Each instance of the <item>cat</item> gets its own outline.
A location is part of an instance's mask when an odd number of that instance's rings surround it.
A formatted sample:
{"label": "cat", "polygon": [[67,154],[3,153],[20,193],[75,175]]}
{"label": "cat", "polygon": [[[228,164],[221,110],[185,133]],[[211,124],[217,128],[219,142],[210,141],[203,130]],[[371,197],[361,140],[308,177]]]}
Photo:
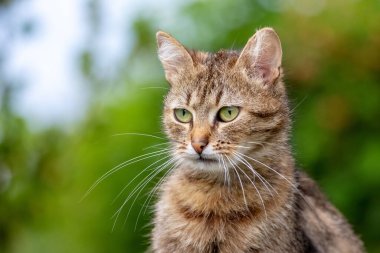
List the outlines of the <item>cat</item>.
{"label": "cat", "polygon": [[241,52],[224,50],[214,53],[208,53],[187,49],[169,34],[161,31],[157,33],[158,52],[170,89],[164,101],[163,122],[165,132],[172,144],[172,155],[176,162],[176,167],[162,183],[154,212],[153,229],[151,235],[151,251],[157,253],[277,253],[282,252],[337,253],[359,253],[365,251],[362,241],[355,235],[347,221],[326,198],[312,179],[296,168],[289,140],[291,125],[290,111],[283,79],[281,43],[277,34],[272,28],[264,28],[257,31],[249,40]]}

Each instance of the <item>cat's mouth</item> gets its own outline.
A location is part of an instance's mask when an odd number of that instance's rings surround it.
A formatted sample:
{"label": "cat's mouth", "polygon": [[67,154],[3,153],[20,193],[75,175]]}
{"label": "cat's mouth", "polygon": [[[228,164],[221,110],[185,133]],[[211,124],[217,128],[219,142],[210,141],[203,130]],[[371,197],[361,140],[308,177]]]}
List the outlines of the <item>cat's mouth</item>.
{"label": "cat's mouth", "polygon": [[215,159],[207,157],[201,156],[199,156],[196,160],[196,161],[206,163],[216,163],[219,162]]}

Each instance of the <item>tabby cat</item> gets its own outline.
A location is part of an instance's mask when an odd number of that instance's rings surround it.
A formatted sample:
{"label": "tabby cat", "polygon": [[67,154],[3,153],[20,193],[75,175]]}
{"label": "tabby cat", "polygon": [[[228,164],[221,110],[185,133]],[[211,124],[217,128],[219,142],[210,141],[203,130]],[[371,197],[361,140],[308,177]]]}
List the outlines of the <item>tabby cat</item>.
{"label": "tabby cat", "polygon": [[155,207],[155,212],[151,251],[158,253],[233,253],[264,252],[268,253],[295,252],[355,253],[364,252],[363,245],[339,211],[327,200],[314,181],[304,173],[296,169],[289,140],[291,126],[290,111],[281,69],[282,51],[280,41],[275,31],[268,27],[256,32],[249,40],[241,52],[222,50],[216,53],[208,53],[187,49],[167,33],[157,32],[158,52],[170,88],[164,103],[163,126],[172,146],[172,155],[176,162],[176,166],[160,187],[159,199]]}

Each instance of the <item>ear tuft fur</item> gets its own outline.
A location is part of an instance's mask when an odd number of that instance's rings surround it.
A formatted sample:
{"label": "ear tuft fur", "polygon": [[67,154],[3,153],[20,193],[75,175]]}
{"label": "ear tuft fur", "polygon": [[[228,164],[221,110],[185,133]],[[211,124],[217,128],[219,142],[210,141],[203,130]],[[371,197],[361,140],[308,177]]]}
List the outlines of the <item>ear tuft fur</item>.
{"label": "ear tuft fur", "polygon": [[275,31],[271,28],[264,28],[257,31],[248,41],[246,45],[242,51],[236,64],[237,67],[243,69],[249,76],[262,81],[265,84],[271,84],[275,82],[278,78],[280,74],[280,70],[282,58],[282,52],[281,43],[279,38]]}
{"label": "ear tuft fur", "polygon": [[193,61],[187,50],[182,46],[180,42],[179,42],[167,33],[160,31],[156,34],[158,49],[158,56],[164,68],[166,78],[169,82],[171,84],[175,83],[176,79],[182,74],[186,71],[193,67]]}

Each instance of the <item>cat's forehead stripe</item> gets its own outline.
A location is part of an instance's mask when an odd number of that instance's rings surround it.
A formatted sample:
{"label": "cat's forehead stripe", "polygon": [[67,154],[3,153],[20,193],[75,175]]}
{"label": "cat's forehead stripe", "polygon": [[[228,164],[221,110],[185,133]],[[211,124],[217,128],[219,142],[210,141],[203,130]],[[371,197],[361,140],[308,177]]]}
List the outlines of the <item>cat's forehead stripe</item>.
{"label": "cat's forehead stripe", "polygon": [[190,92],[187,92],[186,101],[186,105],[189,106],[191,101],[192,95],[194,93]]}
{"label": "cat's forehead stripe", "polygon": [[[206,72],[199,76],[198,85],[197,89],[196,90],[197,96],[199,96],[200,102],[200,104],[203,104],[209,101],[211,95],[214,94],[216,87],[220,86],[221,84],[220,80],[221,72],[221,71],[218,65],[218,61],[215,59],[218,59],[217,55],[213,54],[208,54],[207,60],[206,63],[207,67],[207,71]],[[218,93],[218,97],[216,103],[217,105],[220,100],[220,96],[222,93]]]}
{"label": "cat's forehead stripe", "polygon": [[217,105],[215,106],[219,105],[219,103],[223,94],[223,89],[221,88],[216,95],[215,105]]}

